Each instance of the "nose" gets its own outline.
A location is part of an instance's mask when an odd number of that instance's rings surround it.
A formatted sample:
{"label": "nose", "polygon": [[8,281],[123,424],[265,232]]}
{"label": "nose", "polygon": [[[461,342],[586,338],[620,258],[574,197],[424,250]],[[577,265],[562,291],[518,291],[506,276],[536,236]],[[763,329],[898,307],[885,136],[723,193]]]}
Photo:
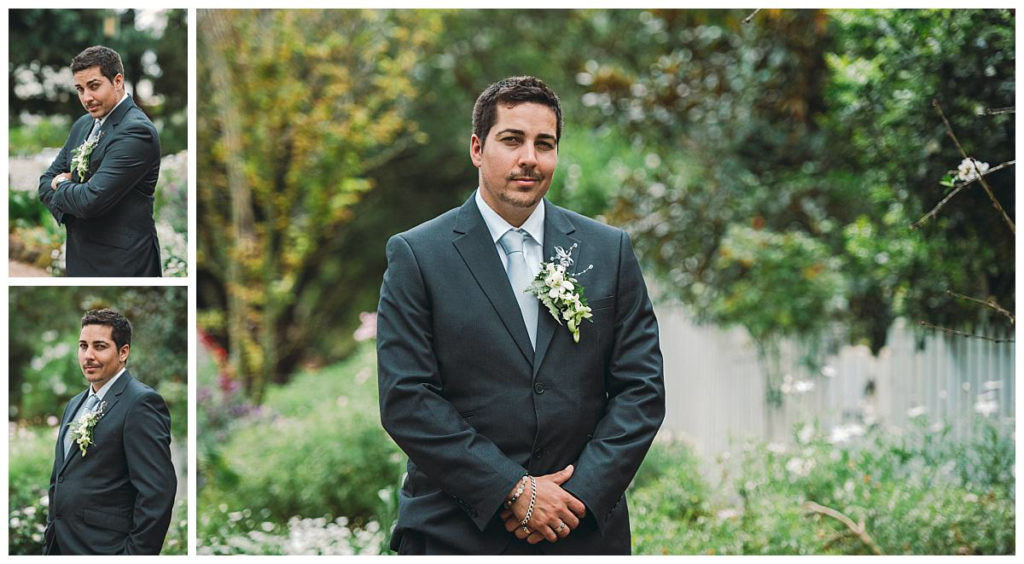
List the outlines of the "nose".
{"label": "nose", "polygon": [[531,168],[537,165],[537,155],[535,147],[530,143],[524,143],[518,156],[519,166],[523,168]]}

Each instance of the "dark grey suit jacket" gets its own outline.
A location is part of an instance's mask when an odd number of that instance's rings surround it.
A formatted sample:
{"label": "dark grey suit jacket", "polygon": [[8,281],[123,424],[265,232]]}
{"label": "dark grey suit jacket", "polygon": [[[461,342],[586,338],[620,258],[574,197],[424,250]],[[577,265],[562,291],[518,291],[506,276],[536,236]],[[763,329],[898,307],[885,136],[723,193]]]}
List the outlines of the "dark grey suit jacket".
{"label": "dark grey suit jacket", "polygon": [[398,521],[391,548],[398,549],[407,530],[439,550],[495,555],[520,542],[505,530],[498,516],[505,497],[523,474],[544,475],[574,464],[576,472],[563,487],[587,505],[588,517],[564,540],[538,545],[546,553],[630,553],[630,532],[624,493],[646,453],[664,417],[663,371],[656,320],[638,264],[626,233],[545,202],[544,258],[552,257],[557,246],[568,250],[574,243],[575,272],[592,263],[594,268],[578,277],[593,312],[593,322],[583,322],[579,343],[541,307],[535,353],[499,256],[473,197],[462,206],[388,240],[388,265],[381,291],[377,321],[380,404],[383,426],[409,457],[408,476],[401,491]]}
{"label": "dark grey suit jacket", "polygon": [[93,430],[94,444],[82,455],[77,445],[73,444],[68,457],[64,457],[64,434],[87,394],[83,392],[72,399],[64,411],[55,451],[55,459],[49,486],[49,508],[43,554],[159,554],[169,526],[177,484],[176,476],[170,455],[170,414],[162,397],[150,387],[136,381],[126,370],[105,394],[103,414]]}
{"label": "dark grey suit jacket", "polygon": [[55,192],[51,187],[52,179],[60,173],[71,171],[72,152],[86,140],[94,121],[89,114],[84,115],[76,121],[63,148],[45,173],[41,176],[38,191],[40,199],[59,223],[65,224],[67,229],[66,268],[68,276],[161,276],[160,250],[153,218],[154,193],[159,174],[161,152],[158,134],[151,121],[129,98],[112,111],[101,127],[101,136],[90,157],[89,175],[84,180],[73,173],[72,181],[61,183]]}

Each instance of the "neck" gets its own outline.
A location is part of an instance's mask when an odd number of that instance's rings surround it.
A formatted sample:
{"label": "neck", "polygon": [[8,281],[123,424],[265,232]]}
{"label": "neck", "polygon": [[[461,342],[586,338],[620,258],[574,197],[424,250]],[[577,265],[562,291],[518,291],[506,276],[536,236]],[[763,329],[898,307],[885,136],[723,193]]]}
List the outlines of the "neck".
{"label": "neck", "polygon": [[501,201],[492,201],[487,192],[481,190],[481,196],[486,204],[496,213],[513,227],[517,228],[521,227],[534,211],[540,202],[529,207],[523,207],[513,206]]}

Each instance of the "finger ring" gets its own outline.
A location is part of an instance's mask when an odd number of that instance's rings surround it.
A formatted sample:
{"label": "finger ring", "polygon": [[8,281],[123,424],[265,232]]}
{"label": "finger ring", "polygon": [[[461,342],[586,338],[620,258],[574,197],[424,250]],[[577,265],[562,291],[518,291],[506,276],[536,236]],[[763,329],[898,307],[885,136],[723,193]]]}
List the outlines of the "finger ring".
{"label": "finger ring", "polygon": [[566,526],[564,522],[560,522],[560,524],[555,529],[556,532],[560,532],[562,529],[566,528]]}
{"label": "finger ring", "polygon": [[522,525],[524,526],[521,526],[522,530],[528,535],[532,534],[531,533],[531,531],[526,525]]}

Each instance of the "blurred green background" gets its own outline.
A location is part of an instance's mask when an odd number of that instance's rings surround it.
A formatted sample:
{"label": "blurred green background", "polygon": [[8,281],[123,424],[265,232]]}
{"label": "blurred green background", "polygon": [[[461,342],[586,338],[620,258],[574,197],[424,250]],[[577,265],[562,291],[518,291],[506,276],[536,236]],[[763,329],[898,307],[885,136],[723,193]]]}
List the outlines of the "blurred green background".
{"label": "blurred green background", "polygon": [[8,185],[11,276],[42,276],[63,274],[63,226],[58,226],[36,196],[39,179],[66,140],[72,123],[84,113],[73,87],[69,65],[74,56],[90,45],[103,44],[120,53],[125,70],[125,84],[135,103],[150,117],[159,132],[163,157],[156,194],[155,211],[164,277],[187,275],[187,62],[187,10],[78,10],[18,9],[9,11],[9,128]]}
{"label": "blurred green background", "polygon": [[[742,328],[767,358],[782,340],[862,344],[877,355],[898,317],[946,326],[1011,325],[999,312],[949,296],[948,289],[1014,309],[1014,234],[976,181],[916,230],[911,226],[965,181],[952,178],[963,159],[932,103],[937,101],[970,155],[995,167],[1014,159],[1014,12],[1006,10],[734,10],[198,11],[198,320],[208,358],[200,369],[199,542],[203,553],[376,552],[389,534],[403,458],[378,425],[372,346],[355,340],[353,331],[372,336],[372,319],[358,313],[375,310],[387,238],[462,203],[477,184],[467,152],[473,100],[486,85],[511,74],[542,77],[562,98],[566,122],[550,200],[629,231],[658,303],[681,303],[694,319],[711,326]],[[933,421],[912,440],[870,434],[847,450],[829,450],[825,431],[800,436],[810,462],[787,469],[793,457],[753,456],[727,477],[703,483],[713,465],[677,443],[659,443],[633,485],[634,549],[637,553],[1013,552],[1012,428],[989,422],[954,460],[968,469],[932,468],[904,490],[900,483],[955,447],[934,441],[944,422]],[[806,499],[839,503],[871,523],[872,543],[848,538],[840,521],[806,510]],[[1014,168],[1009,165],[986,177],[994,197],[1013,215]],[[781,403],[780,381],[772,382],[764,401]],[[899,494],[911,496],[895,510],[882,500]],[[836,480],[836,456],[845,461],[846,482]],[[687,459],[703,473],[674,472]],[[997,468],[978,479],[977,465]]]}
{"label": "blurred green background", "polygon": [[77,347],[82,315],[88,310],[106,307],[119,311],[131,321],[134,330],[128,366],[134,377],[158,391],[171,409],[172,457],[176,467],[179,485],[171,527],[164,545],[164,554],[186,554],[187,547],[187,287],[11,287],[9,291],[9,545],[11,554],[41,554],[46,518],[47,491],[61,413],[69,400],[87,386],[78,364]]}

